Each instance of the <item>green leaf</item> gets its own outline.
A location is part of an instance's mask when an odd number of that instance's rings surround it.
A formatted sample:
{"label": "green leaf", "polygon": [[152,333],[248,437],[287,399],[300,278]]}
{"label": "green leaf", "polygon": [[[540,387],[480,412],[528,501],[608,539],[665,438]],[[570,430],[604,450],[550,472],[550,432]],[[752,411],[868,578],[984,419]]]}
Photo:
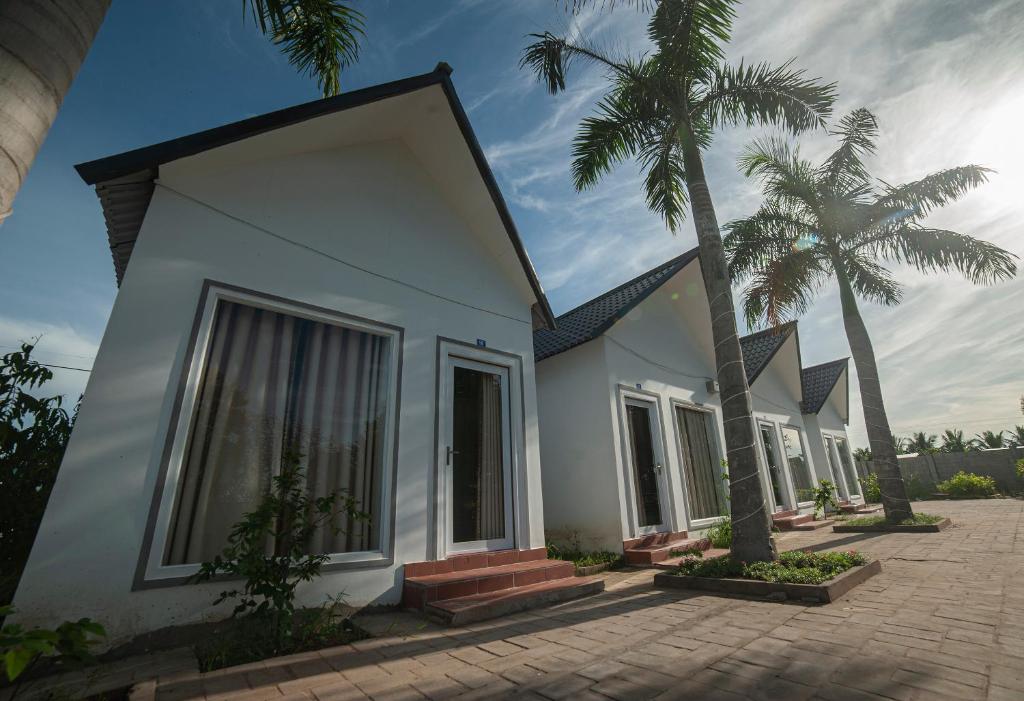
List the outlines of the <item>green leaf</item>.
{"label": "green leaf", "polygon": [[8,680],[13,681],[19,676],[32,661],[37,654],[23,647],[9,649],[4,655],[5,672]]}

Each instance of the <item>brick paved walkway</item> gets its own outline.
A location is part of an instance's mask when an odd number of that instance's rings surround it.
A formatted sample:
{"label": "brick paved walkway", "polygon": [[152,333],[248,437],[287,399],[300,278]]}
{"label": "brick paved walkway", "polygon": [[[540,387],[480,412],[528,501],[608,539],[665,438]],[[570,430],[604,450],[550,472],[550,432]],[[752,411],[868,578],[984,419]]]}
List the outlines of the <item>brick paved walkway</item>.
{"label": "brick paved walkway", "polygon": [[783,535],[781,548],[858,549],[883,560],[883,572],[832,605],[812,606],[732,599],[652,588],[650,571],[611,573],[606,593],[591,598],[463,628],[443,629],[410,614],[379,614],[362,620],[380,636],[354,645],[161,682],[155,689],[158,701],[193,699],[334,701],[371,698],[377,701],[405,699],[709,699],[863,700],[876,699],[1024,699],[1024,501],[930,502],[922,510],[952,517],[958,525],[939,534],[837,534],[817,532]]}

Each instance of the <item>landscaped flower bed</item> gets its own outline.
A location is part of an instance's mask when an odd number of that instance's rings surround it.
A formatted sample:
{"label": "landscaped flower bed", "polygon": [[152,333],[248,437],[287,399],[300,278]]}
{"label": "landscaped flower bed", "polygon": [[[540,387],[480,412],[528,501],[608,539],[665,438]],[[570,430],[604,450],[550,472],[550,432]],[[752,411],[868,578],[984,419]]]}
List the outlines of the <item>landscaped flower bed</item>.
{"label": "landscaped flower bed", "polygon": [[726,556],[706,559],[686,558],[676,571],[655,575],[655,584],[662,586],[766,597],[783,600],[788,599],[828,603],[881,570],[879,561],[868,561],[866,557],[854,551],[820,553],[793,551],[782,553],[776,562],[743,563]]}
{"label": "landscaped flower bed", "polygon": [[576,550],[572,551],[565,551],[552,545],[548,545],[548,558],[574,562],[577,576],[589,576],[610,569],[618,568],[625,564],[624,556],[620,553],[615,553],[608,551],[602,551],[584,552]]}
{"label": "landscaped flower bed", "polygon": [[833,532],[937,532],[951,525],[950,519],[934,515],[919,513],[897,524],[889,524],[883,515],[854,518],[833,525]]}

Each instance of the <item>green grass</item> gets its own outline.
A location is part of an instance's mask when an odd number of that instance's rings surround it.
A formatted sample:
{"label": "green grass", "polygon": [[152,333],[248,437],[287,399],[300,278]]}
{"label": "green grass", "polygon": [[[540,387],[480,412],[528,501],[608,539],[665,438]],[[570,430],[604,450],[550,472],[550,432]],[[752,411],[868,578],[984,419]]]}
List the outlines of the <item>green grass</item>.
{"label": "green grass", "polygon": [[610,568],[615,568],[623,565],[625,561],[623,554],[606,551],[567,551],[548,546],[548,558],[574,562],[575,567],[580,568],[603,564],[608,564]]}
{"label": "green grass", "polygon": [[854,551],[816,553],[797,551],[781,553],[776,562],[760,562],[748,564],[734,560],[727,556],[706,559],[688,558],[678,567],[677,574],[713,578],[737,578],[796,584],[820,584],[852,568],[867,563],[866,557]]}
{"label": "green grass", "polygon": [[[942,521],[945,517],[921,513],[917,513],[912,518],[903,520],[898,525],[904,526],[917,525],[931,525]],[[886,525],[887,521],[884,515],[877,515],[875,516],[868,516],[850,519],[845,521],[843,525],[862,526]]]}

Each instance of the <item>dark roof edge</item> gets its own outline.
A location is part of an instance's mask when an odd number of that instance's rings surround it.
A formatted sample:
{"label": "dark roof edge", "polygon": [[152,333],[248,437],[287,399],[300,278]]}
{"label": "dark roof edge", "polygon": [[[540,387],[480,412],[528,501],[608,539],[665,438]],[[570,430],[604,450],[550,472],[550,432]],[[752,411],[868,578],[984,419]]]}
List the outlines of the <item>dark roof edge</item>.
{"label": "dark roof edge", "polygon": [[[797,329],[797,321],[791,321],[780,325],[780,326],[767,329],[742,337],[740,340],[753,338],[770,334],[778,334],[783,336],[782,340],[774,347],[765,360],[748,381],[748,387],[754,383],[763,370],[767,368],[774,357],[784,344],[785,340]],[[797,340],[798,358],[799,364],[799,340]],[[801,369],[801,390],[802,388],[802,367]]]}
{"label": "dark roof edge", "polygon": [[457,122],[536,297],[543,317],[549,328],[556,328],[555,318],[534,267],[530,260],[493,175],[450,79],[452,68],[442,61],[431,72],[342,94],[329,98],[312,101],[148,146],[76,165],[75,169],[87,184],[93,185],[143,170],[155,168],[162,164],[310,119],[407,93],[434,85],[442,87]]}

